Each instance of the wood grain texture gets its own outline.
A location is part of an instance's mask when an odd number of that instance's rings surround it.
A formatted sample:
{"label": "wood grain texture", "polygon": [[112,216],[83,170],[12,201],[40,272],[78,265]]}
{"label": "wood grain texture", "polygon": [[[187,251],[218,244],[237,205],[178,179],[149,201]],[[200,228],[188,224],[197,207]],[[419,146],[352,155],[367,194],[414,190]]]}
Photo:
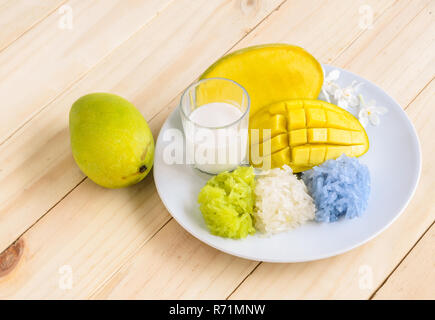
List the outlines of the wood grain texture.
{"label": "wood grain texture", "polygon": [[[241,286],[231,297],[235,299],[248,298],[369,298],[373,289],[380,285],[383,281],[433,221],[435,214],[431,207],[433,203],[432,182],[435,178],[435,173],[426,165],[423,170],[423,177],[413,201],[402,217],[388,230],[377,239],[358,249],[337,257],[312,263],[289,265],[262,264]],[[402,72],[401,78],[411,76],[421,81],[417,88],[421,88],[434,76],[433,64],[427,65],[430,60],[423,57],[433,57],[433,41],[428,48],[427,38],[412,37],[406,26],[413,30],[418,26],[425,29],[434,27],[429,13],[433,8],[433,2],[417,1],[419,6],[409,6],[410,2],[398,2],[376,24],[382,31],[382,36],[391,40],[387,44],[379,38],[379,34],[374,30],[366,33],[338,58],[336,64],[354,70],[353,63],[360,73],[377,83],[381,82],[388,83],[387,92],[395,91],[393,96],[403,104],[412,101],[420,90],[416,89],[412,95],[405,87],[409,83],[397,78],[396,68],[390,71],[378,72],[382,61],[394,61],[396,65],[408,65]],[[425,125],[417,121],[430,121],[417,117],[414,110],[430,119],[431,108],[429,103],[421,103],[417,100],[407,109],[409,115],[418,129],[420,139],[426,161],[435,158],[432,150],[430,133],[435,124]],[[373,287],[369,290],[360,290],[361,272],[365,271],[365,265],[373,269]],[[410,59],[409,51],[420,54],[423,59]],[[373,52],[380,52],[379,48],[383,48],[382,60],[373,56]],[[413,15],[408,15],[406,21],[401,13],[413,11]],[[401,51],[389,50],[398,46],[402,44]],[[366,53],[370,56],[362,68],[361,61],[366,60]],[[419,77],[415,70],[421,70],[427,68]],[[425,95],[432,95],[434,91],[426,90]],[[408,237],[400,237],[405,231]],[[402,45],[406,40],[407,46]]]}
{"label": "wood grain texture", "polygon": [[105,286],[93,297],[99,299],[221,299],[229,295],[237,284],[256,266],[256,262],[234,257],[207,246],[181,228],[173,218],[168,224],[147,243],[145,247],[134,256],[134,263],[127,265],[115,274]]}
{"label": "wood grain texture", "polygon": [[376,294],[373,299],[422,299],[433,300],[435,297],[435,290],[434,286],[435,280],[435,228],[433,225],[425,235],[392,275]]}
{"label": "wood grain texture", "polygon": [[[433,9],[429,1],[368,1],[374,13],[374,29],[362,30],[359,26],[359,7],[367,2],[332,1],[302,0],[286,2],[274,11],[282,1],[172,1],[151,21],[83,76],[74,75],[74,85],[46,105],[0,147],[0,252],[24,232],[21,238],[22,250],[12,270],[0,279],[0,298],[226,298],[286,297],[369,298],[433,221],[433,190],[434,171],[425,163],[422,180],[415,198],[406,212],[390,229],[375,240],[358,249],[338,257],[306,264],[280,265],[258,264],[221,253],[191,237],[170,217],[157,195],[151,176],[132,188],[120,190],[108,190],[98,187],[82,175],[74,163],[69,148],[67,122],[68,107],[80,96],[91,91],[108,91],[122,95],[135,103],[149,121],[155,137],[162,124],[178,102],[180,92],[208,66],[225,52],[253,44],[284,41],[301,45],[322,61],[343,66],[383,85],[404,105],[411,102],[408,111],[418,130],[423,144],[424,159],[434,159],[429,137],[434,126],[429,100],[433,98],[425,87],[430,78],[434,48],[427,42],[433,39],[421,30],[434,28],[429,16]],[[366,272],[368,265],[373,274],[371,286],[360,289],[361,271]],[[392,62],[407,66],[396,82],[398,68],[388,67],[381,73],[376,69]],[[72,288],[62,288],[65,267],[72,272]],[[405,87],[403,81],[408,76],[413,82],[410,88]],[[422,55],[422,59],[411,59],[416,52]],[[400,43],[408,44],[396,51]],[[417,29],[419,36],[411,37]],[[421,77],[415,72],[421,70]]]}
{"label": "wood grain texture", "polygon": [[408,105],[418,92],[435,77],[435,20],[434,16],[435,10],[435,1],[416,0],[416,1],[400,1],[395,4],[389,14],[375,24],[373,29],[363,35],[358,41],[342,54],[338,60],[339,64],[368,79],[374,79],[375,83],[385,90],[389,94],[402,106]]}
{"label": "wood grain texture", "polygon": [[338,0],[329,1],[315,0],[307,1],[288,1],[269,17],[266,23],[262,23],[246,37],[241,40],[235,50],[251,45],[266,43],[286,42],[310,49],[310,53],[323,63],[330,63],[338,57],[354,42],[363,34],[371,32],[373,30],[361,28],[360,23],[361,18],[360,5],[367,5],[371,9],[373,27],[378,27],[378,20],[395,2],[394,0],[372,1],[357,1],[353,2]]}
{"label": "wood grain texture", "polygon": [[3,103],[9,107],[0,109],[0,145],[21,126],[29,120],[57,96],[90,70],[98,62],[156,16],[158,12],[166,7],[172,0],[150,0],[146,1],[132,0],[70,0],[64,3],[72,17],[71,29],[60,27],[60,22],[66,13],[53,12],[46,18],[0,53],[0,75],[2,79],[0,83],[0,96],[4,99]]}
{"label": "wood grain texture", "polygon": [[62,5],[67,0],[46,0],[42,1],[38,0],[2,0],[0,3],[0,51],[1,51],[33,27],[39,22]]}
{"label": "wood grain texture", "polygon": [[[135,272],[131,270],[140,269],[140,265],[144,267],[142,260],[138,259],[135,256],[132,261],[132,266],[127,268],[131,268],[130,272],[126,272],[127,275],[123,278],[115,277],[107,284],[107,288],[102,288],[101,295],[97,293],[96,297],[113,298],[119,298],[123,292],[126,296],[130,291],[135,292],[135,296],[142,298],[150,297],[152,288],[148,288],[143,286],[141,288],[141,283],[137,283],[133,280],[135,277],[130,274]],[[286,10],[286,4],[282,6],[280,10],[272,15],[261,25],[258,27],[264,30],[266,25],[270,22],[272,24],[278,20],[273,16],[276,15],[282,10]],[[284,292],[286,292],[282,287],[272,287],[271,291],[279,295],[285,296]],[[282,281],[281,272],[279,271],[275,273],[276,282],[286,286],[287,281]],[[301,279],[301,281],[308,283],[312,277],[312,272],[307,272]],[[326,292],[319,287],[315,292],[321,297],[326,297]],[[424,224],[419,227],[424,231],[430,220],[431,221],[429,216],[428,221],[424,221]],[[382,276],[386,274],[391,270],[387,267],[384,273],[380,275],[379,280],[381,283],[383,279]],[[337,276],[341,274],[343,268],[342,261],[338,265],[342,268],[338,268]],[[256,279],[256,283],[265,283],[260,277]],[[201,282],[195,282],[190,285],[194,286],[201,285]],[[166,241],[168,242],[168,246],[171,246],[172,241],[169,237]],[[148,252],[148,242],[144,247],[143,251]],[[243,41],[239,43],[240,46],[247,45]],[[253,294],[247,290],[247,297]],[[367,297],[373,291],[367,290]],[[278,41],[285,41],[285,39],[278,39]],[[372,250],[369,254],[375,254]],[[263,286],[259,291],[264,290]],[[197,296],[194,298],[199,298],[202,296]],[[398,256],[401,253],[396,252]],[[257,273],[256,269],[253,275]],[[140,255],[142,250],[137,254]],[[409,242],[413,243],[413,239]],[[351,277],[347,277],[348,281]],[[336,294],[340,294],[339,290]],[[387,19],[390,16],[386,15]],[[333,265],[330,269],[333,270]],[[182,277],[183,273],[179,276]],[[357,268],[357,274],[359,269]],[[136,273],[136,279],[138,276]],[[374,286],[371,290],[374,290]],[[397,8],[391,9],[396,10]]]}
{"label": "wood grain texture", "polygon": [[[62,30],[58,28],[59,13],[54,13],[0,54],[0,74],[4,80],[0,84],[0,95],[6,98],[4,102],[7,108],[0,108],[0,142],[2,129],[11,128],[15,129],[26,119],[45,106],[45,104],[66,88],[67,83],[74,81],[149,20],[153,18],[167,1],[152,0],[147,2],[131,1],[129,8],[135,12],[119,8],[124,2],[112,0],[108,1],[86,1],[67,2],[73,9],[73,30]],[[0,145],[0,182],[0,235],[0,250],[3,250],[85,177],[77,170],[64,170],[75,165],[70,155],[67,127],[68,110],[74,100],[70,100],[63,105],[50,104],[52,112],[38,114],[38,120],[16,132],[15,135]],[[59,187],[66,183],[67,189]],[[35,210],[34,205],[40,208]]]}
{"label": "wood grain texture", "polygon": [[[187,22],[181,14],[177,20],[170,16],[165,19],[161,18],[136,36],[101,63],[80,83],[53,101],[39,114],[4,144],[0,146],[0,181],[6,182],[0,184],[0,232],[3,236],[0,240],[0,250],[4,249],[84,178],[70,155],[67,127],[67,116],[69,107],[78,97],[91,91],[111,91],[126,97],[134,102],[143,112],[146,118],[150,119],[154,114],[206,68],[260,20],[264,13],[272,10],[274,2],[267,1],[268,6],[258,6],[254,15],[247,9],[236,8],[240,15],[226,19],[239,19],[240,27],[239,34],[235,33],[233,25],[218,27],[219,19],[225,19],[225,11],[215,17],[200,34],[195,34],[201,26],[202,20],[196,24]],[[330,30],[331,34],[322,35],[331,38],[338,31],[325,24],[318,24],[318,29],[308,32],[304,28],[300,28],[299,12],[303,10],[303,1],[297,1],[282,7],[273,17],[279,24],[284,22],[277,18],[284,16],[291,23],[287,28],[295,32],[289,34],[287,29],[278,29],[289,36],[280,40],[293,41],[305,45],[302,40],[309,38],[312,43],[316,43],[318,33],[322,30]],[[342,21],[341,29],[345,29],[346,25],[357,20],[354,5],[350,4],[344,11],[334,11],[333,19]],[[344,44],[317,52],[326,60],[336,57],[346,45]],[[356,23],[352,35],[343,32],[343,43],[350,43],[361,31]],[[374,10],[376,15],[391,4],[387,1],[379,4],[375,1]],[[219,34],[213,45],[205,45],[209,33]],[[307,25],[312,26],[319,20],[318,14],[313,14],[307,21]],[[166,27],[170,20],[179,30],[180,37],[175,37],[173,29]],[[254,37],[252,44],[258,41],[267,42],[270,37],[269,32],[262,38]],[[333,1],[330,6],[320,6],[325,10],[336,8],[341,1]],[[237,49],[250,44],[244,41]],[[189,8],[174,7],[181,12]],[[320,5],[311,8],[317,12]],[[193,36],[197,41],[193,42],[189,41]],[[270,41],[279,41],[273,37]],[[248,24],[251,20],[256,23]]]}
{"label": "wood grain texture", "polygon": [[[422,210],[416,220],[406,221],[398,232],[385,237],[385,241],[380,244],[378,240],[348,254],[338,257],[322,261],[303,264],[282,265],[268,264],[266,271],[262,272],[263,264],[247,278],[253,278],[253,286],[241,287],[230,297],[235,298],[332,298],[368,298],[376,288],[391,271],[406,251],[434,219],[434,215]],[[150,256],[151,242],[145,245],[121,272],[122,276],[116,275],[96,294],[96,298],[118,298],[131,295],[138,298],[148,298],[152,296],[153,285],[149,287],[144,284],[149,278],[137,271],[145,267],[143,255]],[[365,260],[368,264],[376,262],[377,269],[370,288],[359,289],[359,275],[366,265]],[[410,232],[416,236],[406,238],[391,251],[391,246],[410,222],[416,227]],[[187,286],[179,288],[172,295],[182,292],[187,288],[193,287],[197,288],[204,284],[200,281],[194,281]],[[258,27],[264,29],[268,21],[272,24],[277,20],[273,16],[279,14],[279,10],[268,18],[265,23]],[[404,8],[393,7],[390,14],[385,15],[386,20]],[[168,251],[174,245],[171,236],[161,242],[167,242]],[[201,298],[208,293],[203,291],[203,295],[192,296],[188,295],[181,297]],[[178,277],[174,275],[172,279],[182,279],[185,274],[181,273]],[[138,277],[145,278],[143,282],[137,281]],[[420,8],[415,8],[414,14],[418,14]],[[295,292],[287,288],[298,288]],[[384,256],[383,260],[379,260],[379,256]],[[285,10],[285,3],[280,10]],[[238,45],[245,45],[244,40]],[[389,255],[385,255],[385,251],[389,251]],[[417,93],[408,99],[413,99]],[[191,266],[188,260],[186,265]],[[225,274],[220,279],[225,279]],[[205,253],[203,259],[207,258]]]}
{"label": "wood grain texture", "polygon": [[[373,299],[435,299],[435,228],[433,223],[431,227],[386,282],[377,292]],[[433,130],[435,127],[435,119],[429,112],[435,98],[435,80],[433,80],[416,99],[412,104],[421,106],[420,108],[409,108],[407,111],[414,121],[414,125],[418,128],[420,139],[426,141],[430,145],[433,138]],[[423,161],[422,180],[420,188],[425,188],[427,195],[426,199],[417,198],[416,201],[423,201],[421,204],[423,208],[418,210],[426,210],[430,214],[435,215],[435,172],[432,163],[435,158],[435,150],[431,147],[423,149]],[[424,113],[422,105],[427,107],[428,111]]]}
{"label": "wood grain texture", "polygon": [[428,86],[406,110],[417,129],[421,144],[424,160],[421,179],[416,194],[408,207],[402,215],[393,225],[374,240],[357,249],[336,257],[309,263],[287,264],[278,264],[262,263],[252,275],[248,277],[236,291],[231,295],[231,299],[316,299],[320,298],[337,299],[368,299],[394,269],[435,219],[434,185],[435,177],[435,168],[430,164],[435,158],[435,151],[432,146],[433,129],[435,125],[435,119],[431,115],[433,109],[429,101],[434,99],[434,86]]}
{"label": "wood grain texture", "polygon": [[[281,2],[268,1],[266,6],[257,6],[254,11],[244,11],[232,1],[211,2],[186,0],[173,2],[150,23],[109,56],[86,77],[58,99],[5,144],[5,149],[11,147],[7,157],[16,159],[17,148],[32,146],[23,160],[36,166],[28,169],[36,174],[36,182],[31,193],[35,198],[27,202],[26,189],[21,186],[17,188],[21,194],[2,213],[2,218],[9,223],[8,231],[15,227],[15,232],[26,227],[23,223],[23,216],[29,213],[27,226],[46,212],[47,206],[58,200],[60,196],[68,192],[84,179],[70,156],[67,127],[67,115],[73,101],[90,90],[115,92],[126,97],[142,110],[148,119],[161,110],[190,82],[199,76],[200,72],[232,46]],[[155,191],[154,185],[150,176],[139,185],[125,190],[104,190],[87,179],[40,221],[44,226],[36,224],[22,237],[28,245],[22,259],[16,270],[0,281],[15,284],[0,287],[0,297],[27,297],[36,294],[46,297],[86,297],[120,266],[127,257],[163,225],[169,217]],[[56,227],[60,223],[71,231],[61,231],[71,236],[92,219],[104,225],[118,226],[122,220],[133,221],[127,230],[115,229],[108,233],[98,233],[105,228],[92,225],[91,229],[102,237],[111,237],[111,242],[98,242],[98,238],[79,235],[75,239],[58,237]],[[72,266],[79,284],[70,291],[54,290],[58,279],[58,270],[63,264]],[[147,196],[140,191],[139,200],[144,206],[136,219],[129,205],[129,193],[149,187],[153,193]],[[155,134],[164,120],[159,118],[160,122],[158,128],[151,119],[150,124]],[[103,211],[104,204],[110,197],[116,202]],[[25,282],[20,281],[29,269],[35,270]],[[16,183],[28,183],[28,175],[23,174]],[[210,34],[214,34],[215,45],[207,46]],[[39,205],[36,211],[28,210],[22,201],[31,206]],[[150,219],[153,223],[135,223],[137,219]],[[191,60],[194,52],[203,52],[203,56]],[[101,202],[91,199],[102,198],[106,191],[108,199]],[[53,258],[47,261],[43,257],[51,257],[56,251],[59,261]],[[57,241],[47,247],[47,239],[52,237]],[[119,244],[114,247],[117,241],[126,241],[125,245]],[[20,164],[13,163],[19,173]],[[43,280],[51,275],[52,282]],[[18,211],[22,214],[18,217],[12,213]],[[81,264],[82,259],[89,261],[86,265]],[[38,197],[48,197],[41,201],[37,201]],[[5,193],[9,188],[3,183]],[[1,237],[6,245],[6,237]],[[11,164],[7,160],[2,164]]]}
{"label": "wood grain texture", "polygon": [[[78,97],[93,91],[112,92],[128,98],[142,111],[148,120],[161,109],[189,83],[199,76],[200,72],[232,46],[255,25],[278,5],[281,1],[268,1],[266,6],[257,7],[256,11],[246,13],[239,7],[235,7],[233,2],[217,2],[212,6],[200,1],[178,1],[171,4],[155,19],[99,64],[85,77],[72,88],[53,101],[39,114],[0,147],[0,183],[0,214],[0,251],[4,249],[80,182],[84,179],[71,155],[68,130],[68,114],[70,106]],[[209,34],[213,34],[216,40],[213,45],[207,45]],[[204,54],[192,59],[199,50]],[[196,14],[197,19],[192,19],[191,14]],[[221,24],[226,19],[232,23]],[[198,11],[203,13],[197,16]]]}

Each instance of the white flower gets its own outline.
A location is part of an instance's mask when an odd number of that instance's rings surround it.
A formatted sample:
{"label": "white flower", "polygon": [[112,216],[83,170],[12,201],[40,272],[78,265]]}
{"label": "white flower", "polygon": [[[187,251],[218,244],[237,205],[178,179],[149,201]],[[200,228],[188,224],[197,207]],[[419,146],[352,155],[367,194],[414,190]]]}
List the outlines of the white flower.
{"label": "white flower", "polygon": [[342,89],[341,88],[336,90],[334,94],[334,101],[335,99],[337,105],[347,110],[352,113],[355,113],[359,104],[360,103],[356,92],[360,84],[354,81],[351,85],[346,87]]}
{"label": "white flower", "polygon": [[340,71],[335,69],[330,72],[325,78],[324,84],[321,91],[326,101],[335,104],[348,111],[354,114],[357,113],[357,109],[359,102],[356,92],[360,84],[353,82],[349,87],[341,88],[335,81],[340,77]]}
{"label": "white flower", "polygon": [[380,123],[380,115],[383,115],[389,111],[385,107],[377,106],[375,105],[375,101],[370,101],[370,103],[366,104],[365,103],[363,98],[362,95],[359,95],[360,105],[360,109],[358,115],[359,120],[364,127],[365,127],[370,123],[375,126],[378,126]]}
{"label": "white flower", "polygon": [[331,103],[330,95],[333,96],[336,90],[340,89],[340,88],[334,81],[338,79],[340,75],[340,71],[338,70],[333,70],[325,77],[323,86],[321,91],[327,101]]}
{"label": "white flower", "polygon": [[325,82],[338,80],[338,79],[340,75],[340,71],[337,69],[332,70],[327,76],[326,75]]}
{"label": "white flower", "polygon": [[362,84],[354,81],[348,86],[343,88],[336,83],[340,76],[340,70],[334,69],[326,75],[323,84],[320,97],[330,103],[332,103],[346,110],[356,116],[364,127],[368,125],[369,123],[375,126],[380,124],[380,116],[384,114],[388,111],[386,108],[375,105],[375,101],[371,101],[368,105],[366,105],[361,94],[358,95],[357,91]]}

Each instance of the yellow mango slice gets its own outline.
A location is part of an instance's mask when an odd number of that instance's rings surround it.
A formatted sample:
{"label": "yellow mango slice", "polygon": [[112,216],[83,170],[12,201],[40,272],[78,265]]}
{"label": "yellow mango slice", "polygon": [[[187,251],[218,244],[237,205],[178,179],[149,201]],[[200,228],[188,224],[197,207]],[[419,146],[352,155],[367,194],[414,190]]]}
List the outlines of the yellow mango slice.
{"label": "yellow mango slice", "polygon": [[[266,157],[270,157],[269,161],[272,167],[280,167],[285,164],[289,165],[295,173],[309,169],[329,159],[335,159],[344,153],[349,156],[358,157],[364,154],[369,149],[369,140],[363,127],[353,115],[339,107],[321,100],[300,99],[279,102],[262,108],[250,118],[250,129],[255,129],[260,133],[255,141],[251,138],[251,155],[253,148],[262,147],[258,157],[251,157],[251,163],[259,168],[266,161]],[[262,129],[268,129],[269,135],[261,135]],[[262,150],[264,145],[269,145],[269,151]]]}
{"label": "yellow mango slice", "polygon": [[288,144],[293,147],[293,146],[302,145],[306,144],[308,141],[307,133],[307,129],[295,129],[297,130],[292,130],[288,132],[289,136],[290,134]]}
{"label": "yellow mango slice", "polygon": [[[200,79],[219,77],[233,80],[242,85],[247,91],[251,99],[250,115],[254,115],[261,107],[280,101],[291,99],[316,99],[321,89],[323,82],[323,69],[317,60],[302,48],[296,46],[284,44],[269,44],[250,47],[228,54],[216,62],[204,72]],[[197,94],[200,99],[199,105],[215,101],[217,96],[227,96],[229,100],[235,94],[231,92],[222,92],[222,88],[202,87]]]}
{"label": "yellow mango slice", "polygon": [[288,147],[288,143],[289,139],[287,133],[286,133],[275,136],[271,139],[270,143],[270,150],[266,150],[266,152],[263,152],[265,148],[264,149],[263,143],[259,143],[259,156],[262,156],[261,157],[276,153],[277,152]]}

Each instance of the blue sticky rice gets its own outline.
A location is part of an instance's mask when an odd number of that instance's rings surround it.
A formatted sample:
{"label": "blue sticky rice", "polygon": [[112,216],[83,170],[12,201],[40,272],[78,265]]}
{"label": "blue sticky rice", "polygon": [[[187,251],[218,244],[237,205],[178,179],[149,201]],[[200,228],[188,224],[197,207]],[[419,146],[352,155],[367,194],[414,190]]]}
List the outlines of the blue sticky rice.
{"label": "blue sticky rice", "polygon": [[322,164],[302,173],[302,178],[315,202],[316,210],[315,220],[321,222],[332,222],[336,221],[343,216],[350,219],[360,216],[367,209],[370,190],[370,174],[367,166],[362,164],[355,158],[349,157],[344,154],[335,160],[328,160]]}

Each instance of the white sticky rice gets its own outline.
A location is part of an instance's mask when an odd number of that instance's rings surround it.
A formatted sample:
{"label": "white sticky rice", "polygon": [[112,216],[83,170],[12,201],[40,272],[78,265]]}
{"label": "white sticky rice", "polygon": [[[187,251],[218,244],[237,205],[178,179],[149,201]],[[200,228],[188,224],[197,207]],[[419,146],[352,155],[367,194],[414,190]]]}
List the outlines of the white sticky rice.
{"label": "white sticky rice", "polygon": [[258,178],[256,183],[255,192],[256,199],[254,212],[256,229],[263,233],[273,234],[289,230],[298,226],[310,220],[313,220],[315,216],[315,206],[313,200],[307,192],[307,189],[303,181],[298,179],[292,172],[291,168],[284,164],[283,168],[277,168],[269,170]]}

